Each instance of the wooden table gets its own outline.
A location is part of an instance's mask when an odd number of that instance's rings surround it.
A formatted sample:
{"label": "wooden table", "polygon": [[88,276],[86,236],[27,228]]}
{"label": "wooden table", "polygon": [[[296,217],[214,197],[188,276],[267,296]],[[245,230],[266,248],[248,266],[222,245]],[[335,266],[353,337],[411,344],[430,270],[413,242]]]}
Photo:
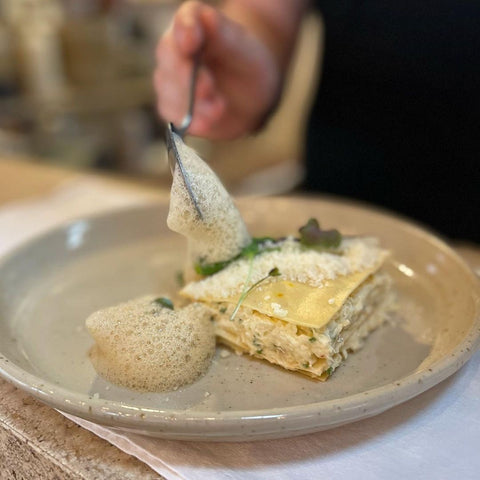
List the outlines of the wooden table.
{"label": "wooden table", "polygon": [[[154,479],[163,478],[137,459],[126,454],[102,439],[72,422],[56,411],[17,389],[12,385],[0,379],[0,479],[33,479],[38,480],[63,479],[82,480],[105,479]],[[48,193],[65,181],[94,174],[76,172],[16,159],[0,158],[0,207],[11,201],[39,197]],[[129,189],[155,189],[119,178],[114,179],[106,176],[103,181],[120,184]]]}

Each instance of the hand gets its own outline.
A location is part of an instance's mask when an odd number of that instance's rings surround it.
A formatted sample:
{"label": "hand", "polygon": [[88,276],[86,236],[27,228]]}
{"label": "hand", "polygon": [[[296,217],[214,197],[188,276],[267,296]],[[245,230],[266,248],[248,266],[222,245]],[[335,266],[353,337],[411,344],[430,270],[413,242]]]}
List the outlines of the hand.
{"label": "hand", "polygon": [[183,4],[176,13],[171,25],[159,42],[157,49],[157,66],[154,78],[158,111],[164,120],[179,124],[187,111],[188,93],[194,54],[201,51],[201,65],[198,75],[193,120],[188,134],[214,139],[232,139],[253,131],[261,124],[266,115],[275,104],[279,94],[282,80],[282,72],[273,54],[260,39],[219,11],[198,1],[190,1]]}

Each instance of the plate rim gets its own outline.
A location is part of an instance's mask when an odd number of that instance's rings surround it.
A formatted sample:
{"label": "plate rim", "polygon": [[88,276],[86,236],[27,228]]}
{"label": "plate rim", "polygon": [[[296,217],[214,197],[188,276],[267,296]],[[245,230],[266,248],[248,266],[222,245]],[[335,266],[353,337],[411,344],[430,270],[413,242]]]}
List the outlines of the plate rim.
{"label": "plate rim", "polygon": [[[462,341],[456,344],[448,356],[438,359],[426,370],[417,371],[388,383],[340,398],[299,405],[250,410],[227,410],[217,411],[159,409],[154,412],[149,408],[135,407],[142,419],[141,430],[159,436],[174,438],[175,434],[168,436],[173,432],[157,432],[158,428],[171,425],[173,417],[184,422],[203,424],[201,432],[193,429],[191,435],[184,432],[183,436],[198,438],[199,433],[206,440],[217,432],[219,423],[233,426],[238,424],[266,422],[281,420],[283,425],[290,424],[296,420],[317,418],[313,431],[322,426],[335,425],[340,416],[344,419],[347,411],[351,417],[341,423],[359,420],[382,412],[422,393],[453,374],[469,360],[480,346],[480,283],[474,273],[458,253],[432,231],[404,217],[375,206],[330,196],[289,195],[285,196],[266,197],[270,201],[317,201],[367,210],[380,216],[401,223],[403,228],[425,236],[439,248],[452,256],[472,282],[472,289],[476,310]],[[77,393],[28,372],[10,360],[0,351],[0,376],[45,403],[61,411],[98,423],[131,431],[138,427],[139,417],[134,415],[132,422],[131,408],[125,402],[96,398],[92,395]],[[163,200],[143,205],[124,208],[80,217],[60,224],[16,246],[0,256],[0,267],[33,244],[46,237],[63,232],[77,221],[101,222],[116,216],[121,217],[133,212],[164,207],[169,203]],[[377,408],[362,412],[365,401],[374,395],[376,399]],[[255,201],[254,197],[237,198],[240,209],[244,203]],[[285,436],[292,436],[292,430],[284,430]],[[266,438],[264,434],[252,435],[258,439]],[[209,418],[208,429],[204,423],[206,414]],[[228,440],[229,435],[224,433],[220,440]],[[329,412],[328,422],[323,421]],[[392,401],[392,386],[395,393]],[[303,430],[296,435],[307,433]],[[326,415],[319,415],[320,410]]]}

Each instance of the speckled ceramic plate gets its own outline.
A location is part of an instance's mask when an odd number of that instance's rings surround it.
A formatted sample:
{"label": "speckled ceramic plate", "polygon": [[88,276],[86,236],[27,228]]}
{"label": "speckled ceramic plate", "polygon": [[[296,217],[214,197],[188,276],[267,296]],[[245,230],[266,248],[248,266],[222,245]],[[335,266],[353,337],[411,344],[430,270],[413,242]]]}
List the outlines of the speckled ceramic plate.
{"label": "speckled ceramic plate", "polygon": [[452,374],[468,360],[479,343],[480,325],[477,309],[479,304],[479,284],[471,271],[445,243],[418,227],[389,215],[357,205],[318,198],[266,198],[245,200],[239,203],[245,219],[254,234],[284,235],[293,232],[311,216],[317,217],[325,227],[336,227],[348,234],[362,233],[376,235],[393,254],[387,267],[395,279],[400,305],[397,324],[378,329],[372,334],[363,350],[350,356],[327,382],[320,383],[254,359],[218,351],[211,370],[195,384],[171,393],[143,394],[116,387],[97,377],[87,357],[92,342],[84,327],[84,320],[93,311],[149,292],[167,293],[176,289],[175,275],[182,267],[185,243],[165,225],[167,205],[159,205],[81,220],[55,230],[21,247],[0,263],[0,367],[2,376],[51,406],[86,419],[116,428],[166,438],[205,440],[245,440],[275,438],[298,435],[329,428],[377,414],[426,390]]}

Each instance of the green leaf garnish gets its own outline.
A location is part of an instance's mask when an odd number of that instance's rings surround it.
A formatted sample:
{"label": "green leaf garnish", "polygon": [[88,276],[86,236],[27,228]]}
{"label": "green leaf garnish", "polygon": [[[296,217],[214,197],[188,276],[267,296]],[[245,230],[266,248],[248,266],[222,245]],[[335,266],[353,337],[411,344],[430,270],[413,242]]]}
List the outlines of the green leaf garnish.
{"label": "green leaf garnish", "polygon": [[195,270],[199,275],[206,276],[212,275],[225,268],[229,264],[230,264],[232,260],[210,263],[205,263],[201,260],[193,266]]}
{"label": "green leaf garnish", "polygon": [[244,286],[243,290],[235,307],[230,317],[230,321],[234,321],[233,320],[241,305],[244,301],[248,294],[261,284],[263,282],[269,278],[278,276],[282,275],[277,267],[272,268],[265,277],[263,277],[247,289],[247,285],[250,279],[252,271],[253,263],[253,255],[250,260],[250,265],[248,274]]}
{"label": "green leaf garnish", "polygon": [[329,367],[325,372],[328,376],[331,376],[333,372],[333,367]]}
{"label": "green leaf garnish", "polygon": [[254,237],[249,245],[243,248],[237,258],[249,258],[257,255],[262,252],[267,250],[270,251],[277,248],[268,248],[264,245],[268,242],[275,242],[275,239],[268,237]]}
{"label": "green leaf garnish", "polygon": [[273,267],[269,272],[267,277],[274,277],[282,275],[277,267]]}
{"label": "green leaf garnish", "polygon": [[[210,263],[206,263],[204,259],[200,259],[194,266],[195,272],[200,275],[205,276],[210,276],[222,270],[235,261],[241,259],[251,259],[260,254],[267,251],[273,251],[281,249],[278,243],[283,239],[276,239],[266,236],[264,237],[253,237],[250,243],[242,249],[238,255],[228,260]],[[299,229],[300,237],[299,242],[306,247],[318,250],[333,249],[337,248],[341,244],[342,237],[338,230],[322,230],[317,220],[312,217],[304,226]],[[276,276],[274,271],[271,276]]]}
{"label": "green leaf garnish", "polygon": [[318,221],[314,218],[310,218],[306,224],[299,229],[300,237],[300,243],[307,247],[315,249],[325,249],[336,248],[340,245],[342,238],[340,233],[337,229],[327,230],[322,230],[319,225]]}
{"label": "green leaf garnish", "polygon": [[243,258],[250,259],[263,252],[277,250],[279,247],[268,247],[267,243],[277,241],[270,237],[254,237],[250,243],[242,249],[238,255],[231,259],[223,261],[211,263],[206,263],[201,259],[194,266],[196,273],[203,276],[210,276],[222,270],[234,261]]}
{"label": "green leaf garnish", "polygon": [[172,301],[169,299],[165,297],[160,297],[153,300],[153,303],[157,304],[161,306],[169,309],[174,310],[174,306]]}
{"label": "green leaf garnish", "polygon": [[185,285],[185,281],[183,272],[181,271],[177,271],[175,276],[176,280],[177,283],[179,287],[183,287]]}

